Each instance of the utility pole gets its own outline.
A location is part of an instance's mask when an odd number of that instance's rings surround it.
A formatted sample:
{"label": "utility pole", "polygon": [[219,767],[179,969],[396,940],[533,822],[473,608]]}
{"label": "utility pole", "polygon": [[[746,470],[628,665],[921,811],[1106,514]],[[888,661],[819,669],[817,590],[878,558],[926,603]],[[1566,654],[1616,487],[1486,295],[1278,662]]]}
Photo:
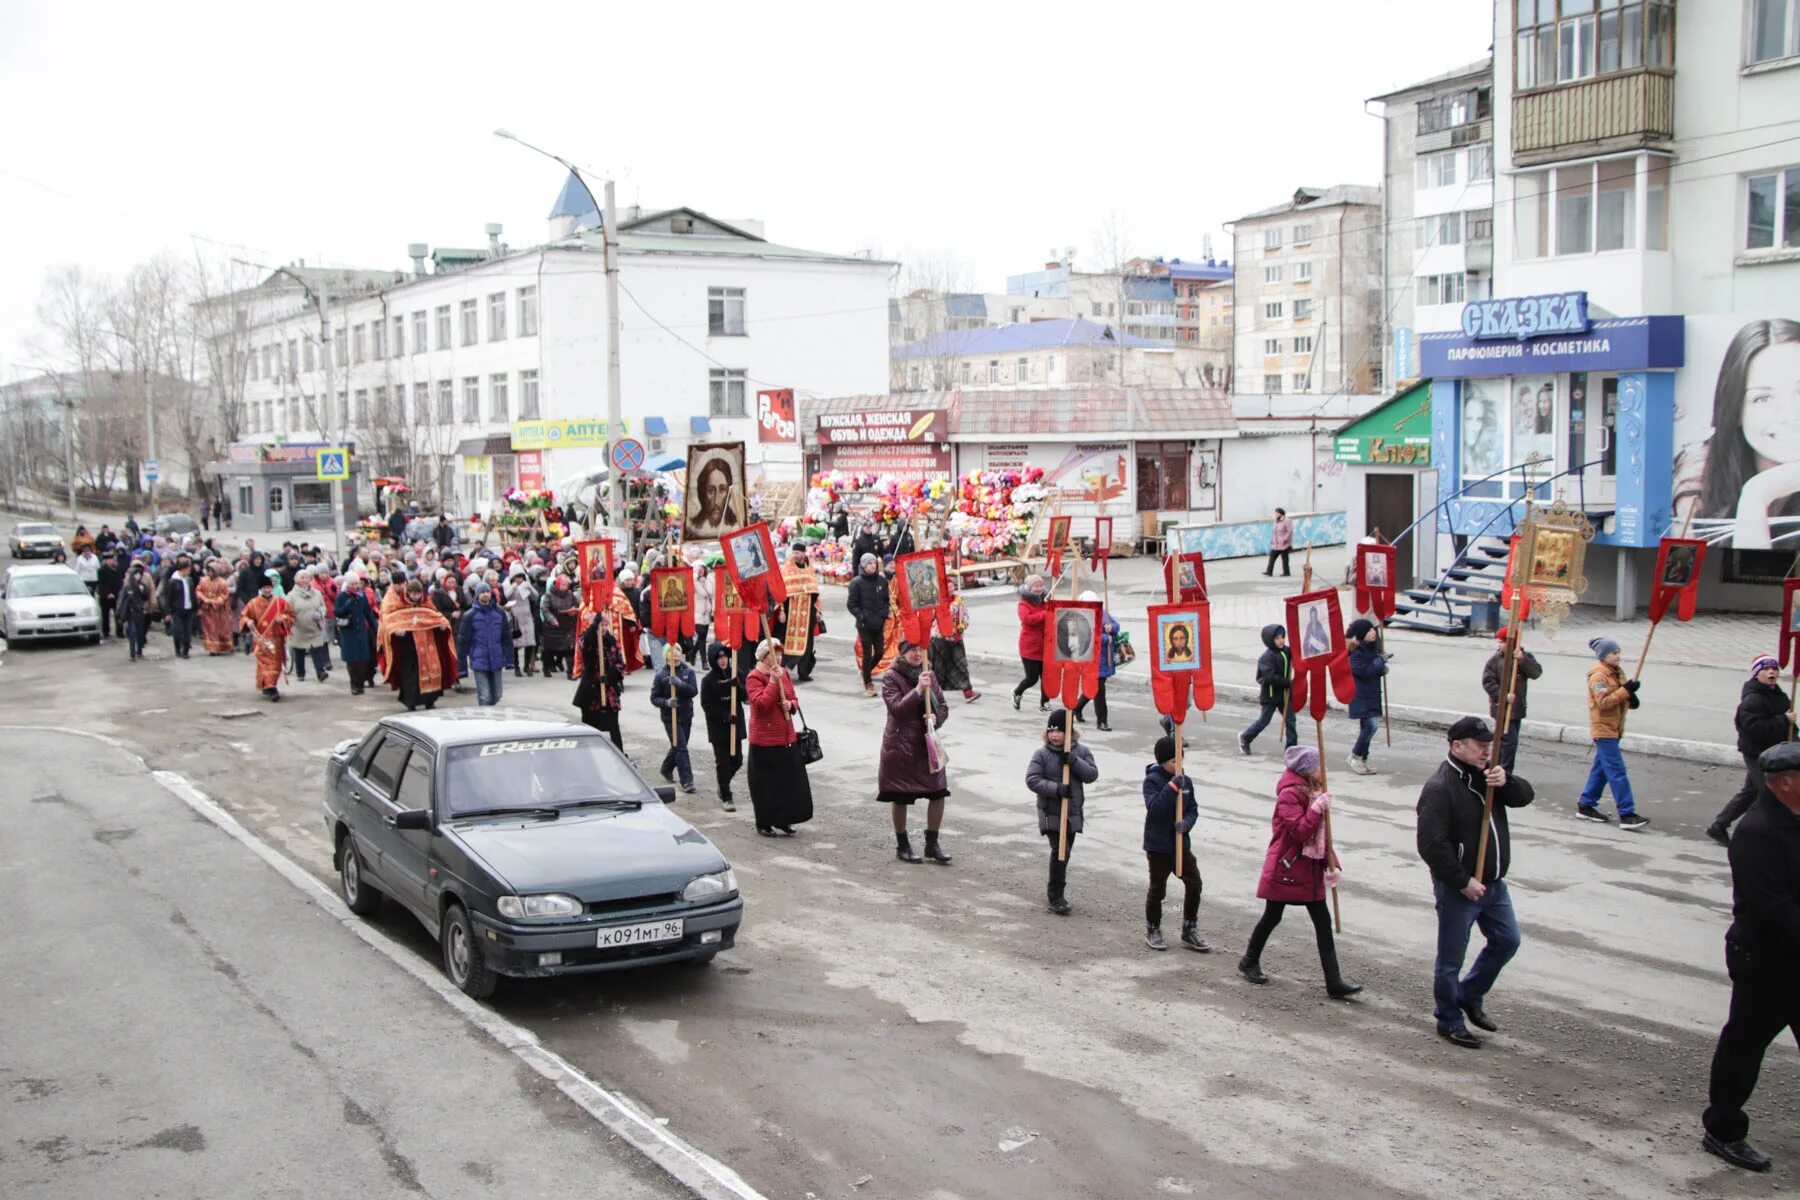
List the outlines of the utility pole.
{"label": "utility pole", "polygon": [[[338,444],[337,434],[341,432],[337,428],[338,409],[334,384],[334,366],[328,305],[323,297],[312,294],[320,316],[320,341],[324,372],[323,426],[329,444]],[[345,564],[345,533],[344,510],[341,480],[334,478],[329,481],[330,499],[333,515],[334,542],[337,570],[341,572]],[[346,445],[346,465],[350,464]]]}
{"label": "utility pole", "polygon": [[64,445],[68,500],[71,522],[79,524],[77,505],[73,431],[75,406],[73,399],[62,394],[60,378],[58,402],[64,411]]}
{"label": "utility pole", "polygon": [[152,521],[157,517],[157,498],[160,476],[160,463],[156,449],[156,429],[153,394],[147,365],[140,373],[144,394],[146,422],[146,460],[155,466],[155,470],[146,470],[149,507]]}

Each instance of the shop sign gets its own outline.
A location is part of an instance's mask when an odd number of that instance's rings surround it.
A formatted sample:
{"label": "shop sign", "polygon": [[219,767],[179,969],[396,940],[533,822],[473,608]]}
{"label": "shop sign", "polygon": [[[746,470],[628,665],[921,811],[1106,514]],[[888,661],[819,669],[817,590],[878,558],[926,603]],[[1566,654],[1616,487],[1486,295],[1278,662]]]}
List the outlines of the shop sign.
{"label": "shop sign", "polygon": [[524,451],[517,454],[518,487],[527,492],[538,492],[544,490],[542,451]]}
{"label": "shop sign", "polygon": [[797,425],[794,392],[790,388],[757,391],[757,426],[759,442],[765,444],[794,444],[797,440]]}
{"label": "shop sign", "polygon": [[1462,310],[1461,325],[1465,337],[1477,340],[1511,339],[1520,340],[1543,336],[1580,334],[1590,330],[1586,292],[1568,292],[1557,294],[1504,298],[1468,302]]}
{"label": "shop sign", "polygon": [[[603,420],[554,420],[532,419],[513,422],[511,428],[511,445],[514,450],[538,450],[564,448],[598,448],[607,445],[607,422]],[[629,432],[629,421],[621,421],[621,432]]]}
{"label": "shop sign", "polygon": [[893,410],[819,414],[817,438],[820,445],[866,445],[922,443],[946,443],[948,433],[948,413],[944,410]]}
{"label": "shop sign", "polygon": [[290,443],[235,443],[230,446],[229,461],[236,463],[303,463],[314,466],[317,453],[323,451],[354,452],[354,445],[336,445],[328,443],[294,442]]}
{"label": "shop sign", "polygon": [[951,450],[947,444],[889,443],[828,445],[821,450],[821,465],[824,470],[836,470],[854,473],[917,479],[948,478],[951,474]]}
{"label": "shop sign", "polygon": [[1485,340],[1454,333],[1427,333],[1420,338],[1421,375],[1443,379],[1481,378],[1542,373],[1672,370],[1684,365],[1684,318],[1678,315],[1595,320],[1585,332],[1534,337],[1523,340]]}

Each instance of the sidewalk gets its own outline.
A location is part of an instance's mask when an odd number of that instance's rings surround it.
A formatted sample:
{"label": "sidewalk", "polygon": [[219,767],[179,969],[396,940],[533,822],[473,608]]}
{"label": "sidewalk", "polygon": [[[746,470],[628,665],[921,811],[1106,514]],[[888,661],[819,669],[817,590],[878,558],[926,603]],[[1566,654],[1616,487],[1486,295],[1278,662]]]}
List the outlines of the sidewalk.
{"label": "sidewalk", "polygon": [[[1779,621],[1774,615],[1701,613],[1685,625],[1670,616],[1661,623],[1643,677],[1643,707],[1629,716],[1625,750],[1738,766],[1732,717],[1753,654],[1773,649]],[[1572,612],[1554,637],[1534,621],[1522,642],[1543,664],[1544,676],[1531,684],[1524,737],[1589,745],[1584,676],[1595,660],[1586,642],[1602,633],[1620,642],[1627,673],[1637,664],[1649,621],[1614,622],[1609,609],[1585,605]],[[1393,662],[1389,680],[1390,712],[1395,718],[1443,727],[1464,714],[1487,715],[1489,705],[1480,683],[1482,668],[1498,644],[1486,636],[1454,638],[1394,628],[1385,637]],[[1292,579],[1262,577],[1263,559],[1234,559],[1206,563],[1214,636],[1215,680],[1220,698],[1255,702],[1254,667],[1262,648],[1257,631],[1285,619],[1284,598],[1300,591],[1302,553],[1296,552]],[[1133,558],[1112,561],[1109,600],[1113,613],[1140,647],[1140,658],[1120,674],[1140,684],[1147,681],[1145,608],[1164,599],[1159,559]],[[966,592],[972,624],[966,638],[971,654],[1016,664],[1016,594],[1009,588],[992,587]],[[1343,580],[1348,549],[1338,546],[1313,551],[1314,586],[1321,587]],[[1354,592],[1346,588],[1339,592],[1346,622],[1353,618]],[[1099,584],[1084,568],[1082,590]]]}

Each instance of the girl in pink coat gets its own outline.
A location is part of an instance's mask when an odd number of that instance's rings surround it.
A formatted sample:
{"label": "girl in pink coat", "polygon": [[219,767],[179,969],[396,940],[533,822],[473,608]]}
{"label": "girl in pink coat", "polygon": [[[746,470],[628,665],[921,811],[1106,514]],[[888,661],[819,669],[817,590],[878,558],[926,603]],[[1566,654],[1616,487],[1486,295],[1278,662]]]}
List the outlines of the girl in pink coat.
{"label": "girl in pink coat", "polygon": [[1332,798],[1323,788],[1318,752],[1312,747],[1296,746],[1286,749],[1286,768],[1278,783],[1271,838],[1256,894],[1267,903],[1238,968],[1249,982],[1266,985],[1268,978],[1260,968],[1261,953],[1289,903],[1305,905],[1314,927],[1328,995],[1338,1000],[1361,992],[1362,985],[1346,981],[1340,973],[1326,900],[1326,888],[1335,884],[1338,873],[1335,856],[1326,843],[1324,820]]}

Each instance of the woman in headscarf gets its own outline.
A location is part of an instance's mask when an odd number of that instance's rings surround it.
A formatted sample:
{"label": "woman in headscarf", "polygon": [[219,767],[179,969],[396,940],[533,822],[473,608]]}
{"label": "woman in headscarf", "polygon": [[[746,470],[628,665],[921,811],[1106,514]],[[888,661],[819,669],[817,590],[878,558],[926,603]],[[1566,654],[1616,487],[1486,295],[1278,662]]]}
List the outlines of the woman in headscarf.
{"label": "woman in headscarf", "polygon": [[736,812],[730,784],[743,763],[745,740],[745,709],[747,705],[743,683],[733,668],[733,653],[727,645],[714,641],[707,646],[708,669],[700,683],[700,704],[706,719],[708,740],[713,752],[721,805],[725,812]]}
{"label": "woman in headscarf", "polygon": [[515,676],[536,674],[535,658],[537,651],[537,624],[533,614],[537,594],[530,584],[523,567],[515,563],[504,586],[503,599],[517,630],[514,648],[513,668]]}
{"label": "woman in headscarf", "polygon": [[340,653],[349,677],[351,695],[359,695],[373,683],[374,655],[379,628],[375,607],[365,577],[354,572],[341,579],[334,610],[338,621],[337,634]]}
{"label": "woman in headscarf", "polygon": [[583,723],[609,734],[615,745],[622,750],[623,744],[619,721],[624,670],[624,660],[617,640],[608,621],[602,616],[586,621],[579,642],[579,682],[572,701],[580,712]]}
{"label": "woman in headscarf", "polygon": [[571,589],[568,576],[560,571],[553,577],[550,589],[546,592],[541,604],[544,620],[544,671],[546,677],[563,670],[569,679],[574,680],[574,653],[580,597]]}
{"label": "woman in headscarf", "polygon": [[966,604],[960,593],[960,580],[956,575],[950,575],[952,632],[948,637],[937,631],[932,635],[929,650],[929,659],[933,673],[943,688],[960,690],[966,703],[972,703],[980,699],[980,693],[973,688],[963,638],[969,624]]}
{"label": "woman in headscarf", "polygon": [[253,637],[256,665],[256,685],[272,703],[281,699],[278,688],[287,659],[286,638],[293,624],[292,610],[284,597],[280,570],[273,568],[265,570],[263,583],[256,598],[245,605],[239,625]]}
{"label": "woman in headscarf", "polygon": [[824,629],[818,576],[811,566],[804,549],[797,547],[791,551],[783,568],[783,577],[788,599],[776,609],[775,636],[783,642],[784,654],[794,659],[797,682],[809,682],[816,660],[816,638]]}
{"label": "woman in headscarf", "polygon": [[748,778],[757,832],[764,836],[793,835],[793,825],[812,819],[812,801],[805,763],[800,756],[794,720],[800,709],[791,679],[781,665],[782,653],[779,643],[766,638],[756,647],[756,666],[747,674],[744,684],[750,708]]}
{"label": "woman in headscarf", "polygon": [[233,648],[232,588],[224,578],[226,570],[223,559],[215,558],[208,562],[205,575],[195,587],[199,610],[200,631],[208,655],[229,654]]}
{"label": "woman in headscarf", "polygon": [[307,659],[311,658],[318,681],[324,683],[329,675],[329,631],[326,623],[329,610],[323,594],[314,584],[313,570],[303,567],[295,575],[295,588],[287,599],[293,618],[288,644],[294,674],[299,681],[305,681]]}
{"label": "woman in headscarf", "polygon": [[922,860],[912,849],[907,828],[907,812],[917,800],[928,802],[924,856],[943,866],[952,860],[939,846],[939,832],[948,790],[947,775],[934,733],[947,719],[943,691],[924,662],[924,647],[902,640],[897,659],[882,679],[882,696],[888,714],[879,755],[877,800],[891,805],[898,860],[912,864]]}
{"label": "woman in headscarf", "polygon": [[444,690],[456,681],[458,668],[450,623],[427,598],[421,581],[413,578],[402,588],[391,588],[381,614],[378,642],[386,680],[409,711],[433,707]]}

